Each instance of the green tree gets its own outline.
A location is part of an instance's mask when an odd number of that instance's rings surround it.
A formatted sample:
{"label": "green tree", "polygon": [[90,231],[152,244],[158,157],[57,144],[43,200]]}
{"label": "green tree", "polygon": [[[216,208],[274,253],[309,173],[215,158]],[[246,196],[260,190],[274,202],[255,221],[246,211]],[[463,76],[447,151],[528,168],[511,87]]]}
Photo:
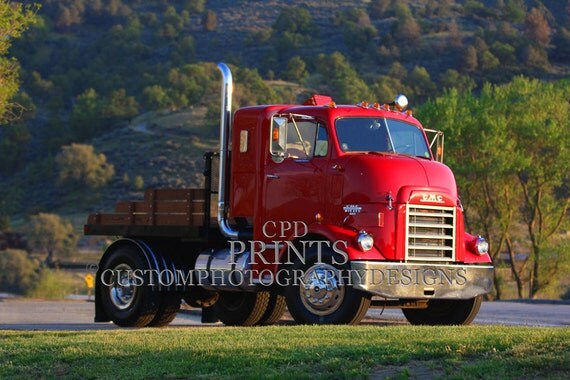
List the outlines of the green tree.
{"label": "green tree", "polygon": [[272,27],[273,33],[274,44],[279,55],[287,54],[294,50],[307,45],[312,42],[314,36],[318,34],[318,30],[312,20],[311,14],[307,9],[294,7],[283,8]]}
{"label": "green tree", "polygon": [[28,129],[25,125],[19,123],[3,127],[0,131],[0,173],[7,174],[12,172],[17,169],[22,165],[24,156],[28,149],[28,145],[31,139],[31,135]]}
{"label": "green tree", "polygon": [[185,0],[184,3],[184,9],[185,9],[192,13],[202,13],[204,10],[205,4],[205,0]]}
{"label": "green tree", "polygon": [[344,37],[345,43],[352,51],[363,52],[370,49],[375,38],[378,34],[377,30],[371,22],[369,15],[364,9],[353,9],[345,13],[341,13],[338,17],[341,24],[344,28]]}
{"label": "green tree", "polygon": [[77,243],[78,237],[74,230],[73,225],[68,221],[55,214],[44,213],[40,213],[30,217],[30,221],[27,227],[27,238],[28,242],[32,248],[47,254],[45,262],[48,266],[52,266],[55,262],[57,255],[66,256],[74,252]]}
{"label": "green tree", "polygon": [[4,291],[22,294],[31,289],[37,280],[38,276],[36,270],[38,269],[38,265],[33,261],[25,251],[9,249],[4,251],[0,251],[0,288]]}
{"label": "green tree", "polygon": [[435,93],[436,87],[435,83],[433,82],[429,73],[425,68],[420,66],[416,66],[409,74],[405,82],[412,90],[413,95],[422,100],[427,99],[427,97]]}
{"label": "green tree", "polygon": [[440,76],[440,83],[443,88],[448,90],[453,88],[457,90],[459,93],[464,92],[468,92],[472,90],[476,87],[475,81],[467,75],[461,75],[457,70],[449,69]]}
{"label": "green tree", "polygon": [[243,68],[239,68],[236,73],[236,86],[234,90],[234,96],[236,107],[248,105],[265,104],[269,104],[278,102],[276,92],[266,83],[255,69]]}
{"label": "green tree", "polygon": [[114,175],[114,166],[108,163],[105,155],[101,153],[96,153],[92,145],[74,144],[62,147],[55,159],[59,174],[59,183],[66,183],[68,182],[81,184],[90,188],[98,188],[104,186]]}
{"label": "green tree", "polygon": [[[566,165],[570,160],[570,137],[566,128],[570,123],[570,104],[566,101],[570,93],[569,82],[548,83],[522,78],[517,78],[510,83],[502,86],[485,85],[479,96],[468,93],[459,94],[453,89],[444,96],[426,104],[418,112],[426,125],[439,128],[449,132],[446,141],[448,163],[456,173],[469,224],[472,228],[480,229],[490,238],[493,258],[505,249],[512,257],[511,263],[515,264],[516,240],[523,238],[531,253],[532,273],[530,288],[530,296],[535,296],[549,286],[555,277],[552,272],[543,270],[549,263],[546,255],[568,218],[570,174]],[[512,271],[518,286],[519,296],[523,295],[522,271],[513,265]],[[527,229],[522,237],[517,231],[522,224]],[[496,288],[498,298],[501,294],[500,288]]]}
{"label": "green tree", "polygon": [[141,102],[144,108],[148,110],[161,110],[167,108],[173,104],[173,102],[168,93],[162,86],[158,85],[153,85],[145,87],[142,93],[142,97]]}
{"label": "green tree", "polygon": [[331,94],[337,103],[347,103],[352,104],[363,101],[371,101],[373,95],[366,83],[360,77],[357,72],[340,52],[335,52],[329,55],[320,54],[317,60],[317,72],[321,77],[323,90]]}
{"label": "green tree", "polygon": [[[570,96],[570,83],[566,81],[559,84],[548,83],[544,84],[537,80],[516,79],[504,90],[518,97],[518,101],[509,105],[509,110],[512,115],[511,127],[520,155],[525,157],[524,165],[516,172],[524,195],[522,209],[523,219],[527,227],[530,240],[533,263],[530,297],[536,296],[549,285],[552,277],[543,277],[542,267],[546,264],[544,256],[550,244],[564,225],[568,225],[568,208],[570,204],[570,195],[567,190],[570,183],[570,173],[567,166],[570,161],[570,135],[567,130],[570,123],[570,104],[567,100]],[[543,99],[554,99],[550,102],[544,102]]]}
{"label": "green tree", "polygon": [[307,70],[306,65],[302,58],[298,56],[295,56],[288,61],[287,67],[284,73],[285,79],[301,83],[307,78],[308,74]]}
{"label": "green tree", "polygon": [[92,88],[89,88],[77,97],[70,116],[70,124],[77,140],[83,141],[97,135],[103,130],[104,124],[104,115],[103,113],[104,103],[97,91]]}
{"label": "green tree", "polygon": [[17,92],[19,88],[19,63],[13,58],[9,57],[9,50],[14,39],[18,38],[35,20],[35,14],[39,8],[37,5],[24,5],[20,3],[5,0],[1,0],[0,3],[0,106],[0,124],[18,117],[19,106],[10,101]]}
{"label": "green tree", "polygon": [[107,120],[107,122],[113,124],[119,121],[129,120],[130,119],[138,114],[138,104],[133,96],[128,96],[125,89],[123,88],[111,92],[108,100],[102,109],[103,115]]}
{"label": "green tree", "polygon": [[136,191],[142,191],[144,188],[144,180],[142,176],[138,175],[136,176],[135,177],[133,183],[133,189]]}
{"label": "green tree", "polygon": [[519,22],[523,21],[527,12],[526,6],[524,0],[507,0],[505,4],[504,11],[504,17],[508,19],[509,21],[514,22]]}

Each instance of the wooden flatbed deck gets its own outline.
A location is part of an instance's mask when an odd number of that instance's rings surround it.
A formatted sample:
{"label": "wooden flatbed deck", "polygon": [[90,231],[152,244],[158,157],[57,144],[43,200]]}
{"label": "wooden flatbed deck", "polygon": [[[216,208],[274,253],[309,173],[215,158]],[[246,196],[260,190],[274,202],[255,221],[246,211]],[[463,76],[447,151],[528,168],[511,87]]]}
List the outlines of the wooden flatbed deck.
{"label": "wooden flatbed deck", "polygon": [[209,207],[211,203],[204,189],[150,189],[145,192],[143,201],[121,201],[117,203],[114,213],[97,213],[89,215],[84,231],[85,235],[102,235],[144,237],[161,237],[182,238],[192,240],[203,240],[212,235],[219,235],[216,221],[211,220]]}

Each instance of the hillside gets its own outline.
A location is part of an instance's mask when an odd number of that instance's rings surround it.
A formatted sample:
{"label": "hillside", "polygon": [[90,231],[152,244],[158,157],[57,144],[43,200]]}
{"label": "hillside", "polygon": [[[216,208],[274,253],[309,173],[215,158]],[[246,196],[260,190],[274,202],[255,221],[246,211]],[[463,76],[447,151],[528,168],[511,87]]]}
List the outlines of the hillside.
{"label": "hillside", "polygon": [[[14,44],[12,54],[21,62],[22,91],[17,100],[28,109],[21,120],[0,128],[0,217],[8,217],[17,226],[28,216],[40,212],[52,212],[72,217],[78,224],[87,212],[111,208],[117,198],[139,197],[144,186],[179,187],[201,184],[202,154],[216,145],[216,124],[220,79],[213,62],[224,61],[232,64],[237,84],[235,105],[296,101],[313,91],[331,94],[338,102],[387,101],[397,92],[407,93],[413,107],[454,87],[460,91],[479,91],[485,82],[504,83],[521,74],[551,81],[570,76],[570,8],[566,1],[476,0],[428,0],[406,1],[374,0],[331,1],[225,0],[128,1],[122,0],[45,0],[38,14],[38,23]],[[114,166],[114,175],[103,188],[89,189],[80,183],[60,184],[55,159],[63,147],[73,143],[91,145]]]}

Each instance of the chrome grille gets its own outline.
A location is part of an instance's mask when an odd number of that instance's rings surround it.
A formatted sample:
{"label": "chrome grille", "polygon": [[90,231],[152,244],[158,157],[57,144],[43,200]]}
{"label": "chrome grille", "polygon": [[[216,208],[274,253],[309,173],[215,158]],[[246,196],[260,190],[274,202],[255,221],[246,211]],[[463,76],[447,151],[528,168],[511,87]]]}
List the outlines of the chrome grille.
{"label": "chrome grille", "polygon": [[406,233],[406,260],[454,261],[455,257],[455,207],[446,207],[415,205],[407,204]]}

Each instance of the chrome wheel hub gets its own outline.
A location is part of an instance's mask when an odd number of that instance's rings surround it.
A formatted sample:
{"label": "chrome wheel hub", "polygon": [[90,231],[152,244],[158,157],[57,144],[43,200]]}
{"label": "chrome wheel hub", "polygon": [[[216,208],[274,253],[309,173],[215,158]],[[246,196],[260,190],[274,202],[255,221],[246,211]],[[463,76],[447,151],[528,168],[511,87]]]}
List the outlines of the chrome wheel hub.
{"label": "chrome wheel hub", "polygon": [[345,295],[345,288],[341,283],[338,276],[338,270],[330,264],[318,263],[309,268],[303,277],[299,288],[301,301],[310,312],[316,315],[325,316],[330,314],[337,310],[343,302]]}
{"label": "chrome wheel hub", "polygon": [[137,289],[135,285],[135,280],[132,268],[126,264],[119,264],[113,269],[111,277],[109,290],[110,294],[110,299],[114,306],[121,310],[124,310],[130,307],[134,301]]}

